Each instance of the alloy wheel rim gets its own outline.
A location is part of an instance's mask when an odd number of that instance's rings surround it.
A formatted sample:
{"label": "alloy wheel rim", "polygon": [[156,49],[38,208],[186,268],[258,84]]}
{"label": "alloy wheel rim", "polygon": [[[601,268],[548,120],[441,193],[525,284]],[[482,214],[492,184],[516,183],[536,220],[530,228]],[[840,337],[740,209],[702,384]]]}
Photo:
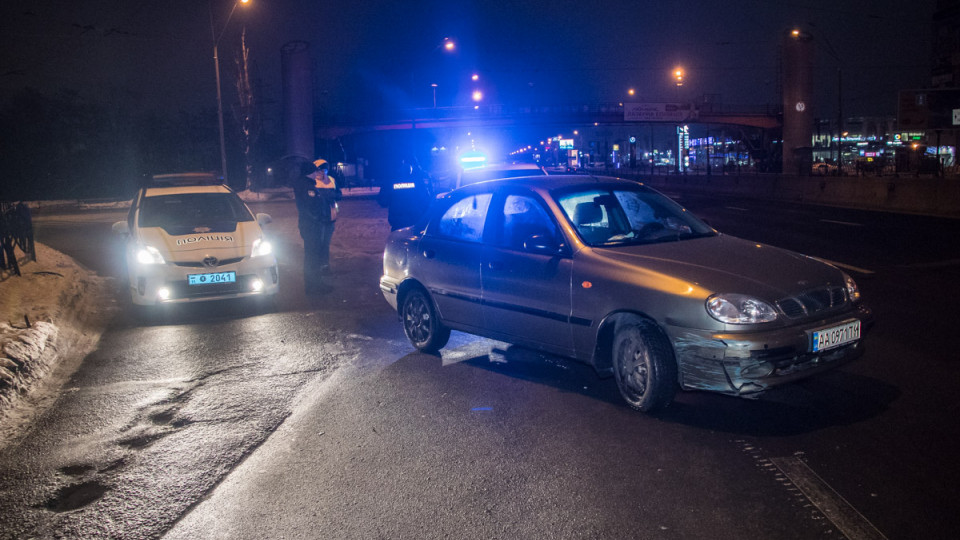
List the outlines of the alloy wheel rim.
{"label": "alloy wheel rim", "polygon": [[406,325],[409,335],[418,343],[424,342],[428,336],[429,332],[429,316],[427,312],[425,303],[419,298],[410,303],[406,312]]}
{"label": "alloy wheel rim", "polygon": [[641,398],[645,395],[647,387],[648,371],[646,348],[636,341],[632,341],[624,346],[627,351],[622,355],[626,357],[630,360],[623,363],[620,370],[621,378],[625,385],[637,399]]}

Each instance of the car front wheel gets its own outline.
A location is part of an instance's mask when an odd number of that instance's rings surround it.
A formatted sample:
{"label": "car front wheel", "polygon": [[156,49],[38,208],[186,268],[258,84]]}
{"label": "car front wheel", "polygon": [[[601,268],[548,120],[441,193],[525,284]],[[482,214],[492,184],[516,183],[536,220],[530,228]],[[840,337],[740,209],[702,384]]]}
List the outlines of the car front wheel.
{"label": "car front wheel", "polygon": [[450,329],[443,325],[437,316],[432,303],[426,292],[418,289],[408,293],[402,302],[401,313],[404,331],[411,344],[417,349],[423,352],[436,353],[450,340]]}
{"label": "car front wheel", "polygon": [[613,355],[614,372],[617,385],[622,396],[631,407],[640,411],[649,412],[666,407],[672,402],[676,392],[677,371],[671,348],[664,335],[651,323],[644,321],[636,321],[623,324],[616,332],[614,340]]}

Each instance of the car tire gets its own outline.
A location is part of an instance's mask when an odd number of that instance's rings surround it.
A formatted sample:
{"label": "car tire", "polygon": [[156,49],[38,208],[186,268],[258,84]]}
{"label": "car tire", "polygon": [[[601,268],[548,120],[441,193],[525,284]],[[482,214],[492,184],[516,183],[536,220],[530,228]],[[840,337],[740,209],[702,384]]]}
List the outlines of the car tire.
{"label": "car tire", "polygon": [[448,343],[450,336],[450,329],[441,323],[431,299],[427,293],[421,289],[415,289],[406,294],[402,303],[400,313],[405,335],[414,347],[421,352],[436,353]]}
{"label": "car tire", "polygon": [[650,412],[667,407],[673,401],[677,387],[677,367],[671,348],[665,336],[653,323],[646,321],[629,321],[618,326],[615,334],[612,355],[614,373],[617,385],[622,397],[634,409],[644,412]]}

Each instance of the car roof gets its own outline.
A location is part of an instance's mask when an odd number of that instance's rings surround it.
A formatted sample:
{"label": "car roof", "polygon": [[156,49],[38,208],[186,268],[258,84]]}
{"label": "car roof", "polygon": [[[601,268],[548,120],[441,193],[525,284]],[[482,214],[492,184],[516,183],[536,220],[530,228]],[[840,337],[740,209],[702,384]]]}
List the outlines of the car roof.
{"label": "car roof", "polygon": [[465,174],[470,172],[477,171],[492,170],[496,171],[517,170],[542,170],[541,166],[531,163],[492,163],[480,167],[464,169]]}
{"label": "car roof", "polygon": [[152,184],[157,185],[163,184],[170,185],[185,185],[208,184],[216,184],[221,183],[214,173],[206,172],[181,172],[177,173],[172,173],[152,175],[150,180]]}
{"label": "car roof", "polygon": [[231,193],[230,189],[224,185],[220,184],[218,185],[192,185],[174,186],[152,187],[144,188],[144,196],[148,197],[168,195],[187,194],[214,193]]}
{"label": "car roof", "polygon": [[525,187],[533,189],[543,189],[550,190],[575,186],[585,186],[604,184],[620,184],[626,186],[644,185],[642,183],[617,177],[589,175],[562,175],[536,176],[525,176],[490,180],[467,185],[456,190],[458,192],[470,190],[486,190],[493,186],[508,185]]}

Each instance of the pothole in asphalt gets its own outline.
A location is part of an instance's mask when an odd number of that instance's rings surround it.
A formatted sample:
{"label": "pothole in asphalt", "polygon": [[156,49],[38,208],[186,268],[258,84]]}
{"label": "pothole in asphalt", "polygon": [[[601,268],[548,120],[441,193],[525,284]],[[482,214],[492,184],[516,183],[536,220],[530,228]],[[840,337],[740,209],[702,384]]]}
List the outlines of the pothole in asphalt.
{"label": "pothole in asphalt", "polygon": [[44,506],[48,509],[55,512],[66,512],[78,509],[88,505],[100,499],[109,489],[106,485],[96,481],[90,481],[79,484],[65,487],[59,490],[55,496],[46,502]]}
{"label": "pothole in asphalt", "polygon": [[118,444],[131,449],[136,449],[143,448],[166,435],[163,433],[148,433],[127,438],[119,441]]}
{"label": "pothole in asphalt", "polygon": [[59,469],[61,473],[70,476],[75,476],[73,477],[81,476],[96,469],[93,465],[72,465],[68,466],[65,466]]}
{"label": "pothole in asphalt", "polygon": [[166,410],[153,413],[148,417],[150,421],[155,424],[169,424],[173,419],[175,415],[176,411],[171,409],[172,410]]}

